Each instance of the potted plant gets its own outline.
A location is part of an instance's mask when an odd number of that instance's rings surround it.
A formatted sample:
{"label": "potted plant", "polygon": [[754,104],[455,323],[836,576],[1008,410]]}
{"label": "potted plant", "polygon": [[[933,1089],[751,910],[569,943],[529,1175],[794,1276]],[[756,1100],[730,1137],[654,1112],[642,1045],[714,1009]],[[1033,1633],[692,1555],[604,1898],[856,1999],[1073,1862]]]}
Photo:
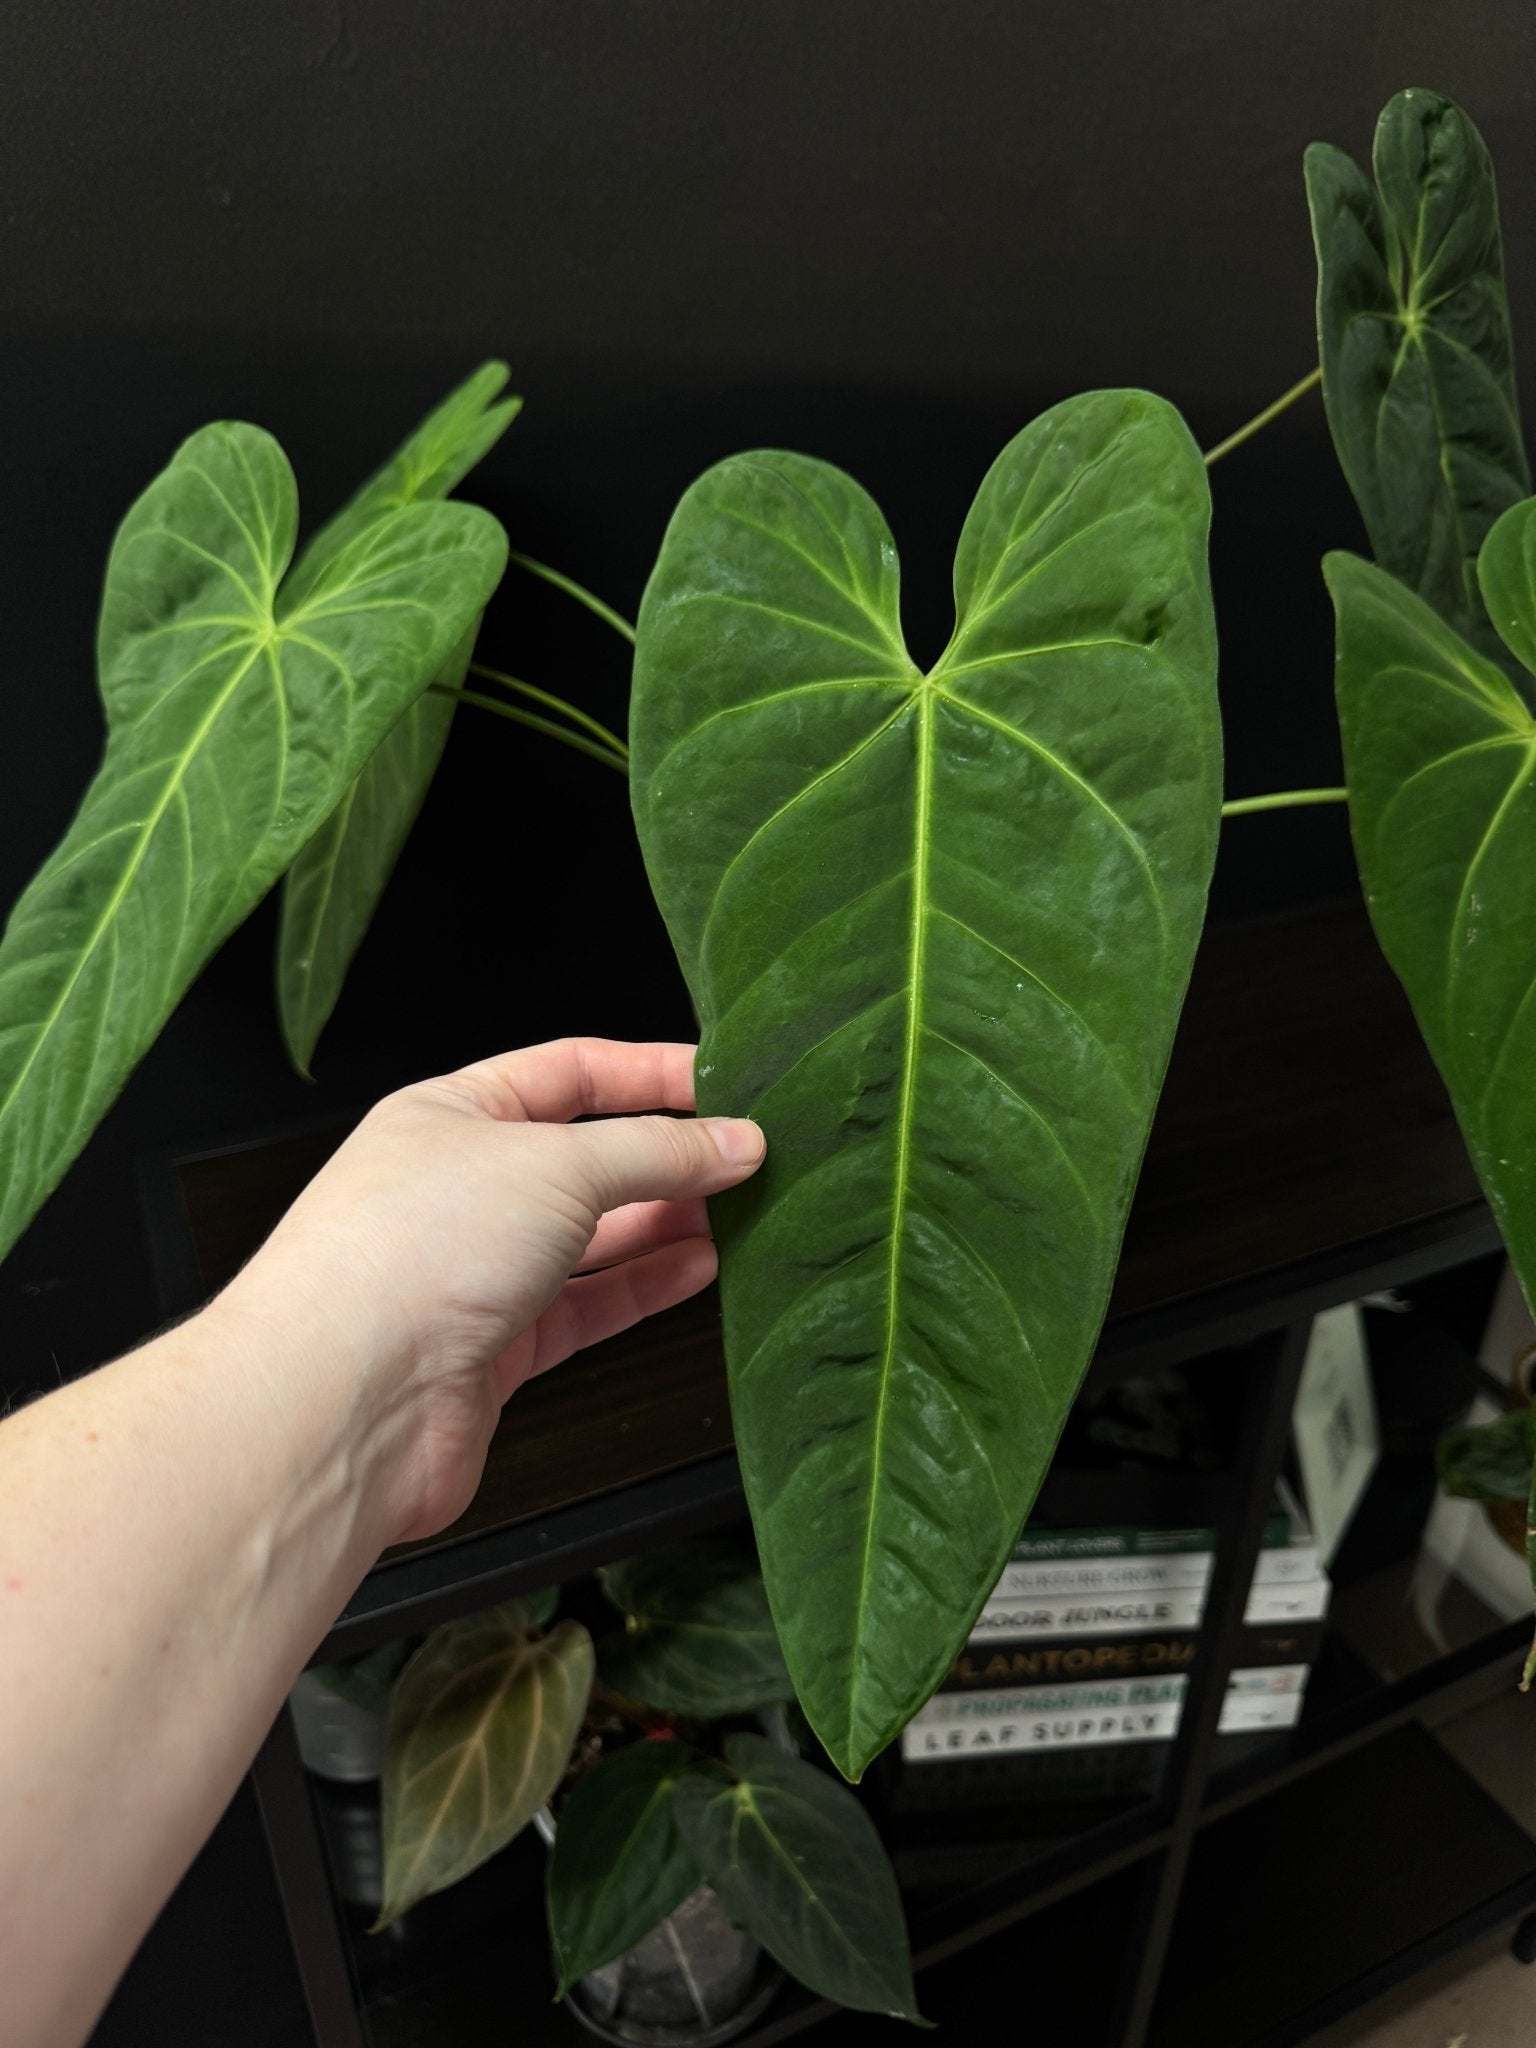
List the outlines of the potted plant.
{"label": "potted plant", "polygon": [[350,1667],[388,1716],[382,1755],[383,1898],[375,1932],[423,1898],[465,1878],[531,1824],[550,1844],[545,1895],[560,1994],[600,2038],[638,2044],[701,2044],[729,2039],[763,2010],[779,1979],[762,1952],[817,1993],[850,2007],[918,2018],[897,1884],[873,1826],[856,1797],[790,1737],[794,1698],[754,1559],[739,1545],[709,1541],[612,1565],[598,1575],[603,1594],[623,1626],[596,1638],[578,1618],[558,1618],[554,1589],[438,1628],[423,1641],[379,1698],[379,1653]]}
{"label": "potted plant", "polygon": [[[1382,113],[1371,177],[1323,145],[1309,153],[1323,399],[1378,560],[1330,554],[1347,788],[1223,800],[1207,543],[1209,463],[1281,409],[1275,405],[1203,458],[1173,408],[1143,391],[1084,393],[1023,428],[988,471],[958,542],[955,636],[926,671],[902,640],[896,547],[875,503],[840,470],[783,450],[730,458],[687,491],[665,537],[638,623],[631,785],[641,848],[701,1020],[700,1105],[759,1115],[770,1136],[766,1169],[715,1207],[733,1421],[771,1606],[799,1701],[836,1767],[854,1779],[938,1684],[1022,1524],[1093,1346],[1195,948],[1221,815],[1346,795],[1374,928],[1412,1003],[1528,1292],[1536,1286],[1536,1120],[1522,1075],[1536,1054],[1536,949],[1528,907],[1536,820],[1536,506],[1517,419],[1493,173],[1475,127],[1450,101],[1412,89]],[[193,437],[127,516],[109,562],[99,644],[109,746],[74,826],[16,907],[0,950],[0,1251],[47,1194],[209,953],[270,886],[285,875],[284,1024],[305,1062],[432,768],[506,544],[489,515],[444,500],[511,417],[492,365],[446,402],[294,561],[297,497],[283,452],[255,428],[221,424]],[[564,706],[570,740],[622,767],[626,744]],[[525,723],[563,707],[513,684]]]}

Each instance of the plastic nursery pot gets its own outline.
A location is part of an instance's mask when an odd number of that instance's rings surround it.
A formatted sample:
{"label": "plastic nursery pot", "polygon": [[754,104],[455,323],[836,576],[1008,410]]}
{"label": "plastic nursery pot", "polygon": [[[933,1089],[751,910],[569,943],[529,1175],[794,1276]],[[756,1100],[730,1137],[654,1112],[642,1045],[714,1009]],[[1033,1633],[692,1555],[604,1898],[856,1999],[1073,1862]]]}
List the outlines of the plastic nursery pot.
{"label": "plastic nursery pot", "polygon": [[[632,1949],[574,1984],[564,2003],[588,2033],[619,2048],[712,2048],[743,2033],[768,2008],[784,1976],[753,1938],[732,1925],[713,1890],[703,1884]],[[536,1815],[536,1825],[546,1844],[553,1844],[557,1825],[547,1808]]]}
{"label": "plastic nursery pot", "polygon": [[301,1673],[288,1697],[302,1760],[307,1769],[319,1777],[354,1784],[379,1778],[384,1768],[387,1728],[386,1716],[368,1706],[346,1698],[329,1688],[313,1670]]}

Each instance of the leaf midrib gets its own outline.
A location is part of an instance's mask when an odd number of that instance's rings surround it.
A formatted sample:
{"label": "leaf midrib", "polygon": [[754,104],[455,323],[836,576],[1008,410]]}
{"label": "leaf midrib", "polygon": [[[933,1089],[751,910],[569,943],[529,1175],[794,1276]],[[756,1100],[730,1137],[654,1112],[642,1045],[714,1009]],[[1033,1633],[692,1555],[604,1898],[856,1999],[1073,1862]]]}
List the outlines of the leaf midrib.
{"label": "leaf midrib", "polygon": [[854,1669],[855,1692],[870,1589],[891,1377],[894,1365],[901,1272],[901,1249],[909,1184],[910,1138],[918,1052],[921,1041],[920,997],[927,937],[929,825],[931,802],[932,710],[933,688],[926,683],[914,691],[918,743],[914,811],[914,854],[901,1091],[897,1111],[897,1142],[887,1290],[886,1340],[878,1385],[864,1547],[860,1568],[859,1594],[849,1647]]}
{"label": "leaf midrib", "polygon": [[[516,1680],[535,1663],[539,1646],[525,1643],[511,1647],[482,1662],[505,1661],[507,1666],[472,1728],[459,1743],[459,1755],[443,1797],[437,1802],[429,1827],[418,1837],[406,1883],[400,1888],[407,1891],[440,1832],[471,1760],[484,1750],[486,1732]],[[524,1746],[524,1764],[518,1790],[526,1783],[528,1754],[542,1730],[542,1684],[535,1684],[533,1691],[539,1712],[533,1731]],[[475,1667],[451,1674],[438,1698],[460,1685]],[[419,1770],[404,1781],[403,1790],[416,1782],[422,1774]],[[472,1838],[478,1842],[485,1829],[484,1819]],[[419,1725],[430,1728],[432,1716],[428,1711]]]}
{"label": "leaf midrib", "polygon": [[103,938],[110,931],[165,814],[211,730],[269,643],[260,637],[208,709],[144,823],[121,876],[55,1002],[37,1030],[32,1047],[0,1105],[0,1123],[11,1113],[29,1074],[53,1032]]}

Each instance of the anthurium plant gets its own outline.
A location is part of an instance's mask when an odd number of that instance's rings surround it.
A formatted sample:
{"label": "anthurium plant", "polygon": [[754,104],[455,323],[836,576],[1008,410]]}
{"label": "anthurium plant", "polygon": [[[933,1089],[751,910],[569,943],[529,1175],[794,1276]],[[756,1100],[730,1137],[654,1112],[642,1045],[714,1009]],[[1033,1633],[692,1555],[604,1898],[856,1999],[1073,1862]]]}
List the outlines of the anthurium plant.
{"label": "anthurium plant", "polygon": [[[1203,458],[1170,405],[1133,389],[1074,396],[1022,429],[984,477],[955,551],[953,638],[926,670],[903,641],[896,542],[862,487],[824,462],[776,449],[729,458],[690,487],[672,519],[639,613],[632,747],[561,698],[474,661],[473,632],[507,554],[494,520],[445,498],[512,419],[499,364],[476,373],[296,557],[297,497],[282,451],[255,427],[217,425],[193,437],[127,516],[109,561],[99,644],[108,749],[74,826],[15,909],[0,949],[0,1252],[24,1228],[214,947],[285,876],[279,986],[287,1042],[304,1068],[433,771],[456,703],[484,704],[629,773],[640,845],[701,1021],[700,1106],[760,1117],[769,1138],[766,1170],[716,1206],[733,1420],[771,1608],[794,1690],[831,1759],[852,1778],[924,1702],[959,1647],[1028,1509],[1093,1346],[1199,933],[1220,816],[1346,798],[1373,925],[1413,1004],[1528,1294],[1536,1287],[1536,1111],[1525,1077],[1535,1050],[1536,518],[1518,419],[1493,170],[1472,122],[1447,99],[1415,88],[1384,109],[1369,174],[1325,144],[1305,164],[1318,264],[1318,368]],[[1205,472],[1317,383],[1376,559],[1330,554],[1346,787],[1222,799]],[[556,577],[627,636],[617,613]]]}
{"label": "anthurium plant", "polygon": [[607,1567],[599,1581],[623,1628],[596,1641],[578,1619],[554,1619],[559,1595],[550,1591],[435,1630],[393,1683],[383,1795],[385,1923],[482,1865],[554,1801],[556,1832],[546,1874],[549,1927],[562,1996],[579,1978],[624,1954],[706,1883],[731,1917],[805,1986],[845,2006],[917,2019],[905,1928],[894,1876],[872,1824],[855,1796],[825,1770],[764,1734],[752,1716],[793,1699],[755,1563],[736,1546],[708,1542]]}
{"label": "anthurium plant", "polygon": [[[1324,394],[1336,446],[1370,534],[1375,564],[1338,552],[1324,562],[1337,617],[1337,693],[1353,839],[1375,933],[1404,987],[1446,1087],[1527,1300],[1536,1302],[1536,1097],[1530,1083],[1536,1049],[1536,716],[1536,508],[1519,419],[1493,167],[1466,113],[1435,93],[1402,92],[1380,116],[1370,179],[1339,152],[1319,144],[1307,154],[1307,179],[1319,265],[1318,317]],[[1454,1434],[1441,1453],[1442,1480],[1453,1493],[1530,1502],[1528,1522],[1536,1527],[1529,1439],[1519,1418]]]}

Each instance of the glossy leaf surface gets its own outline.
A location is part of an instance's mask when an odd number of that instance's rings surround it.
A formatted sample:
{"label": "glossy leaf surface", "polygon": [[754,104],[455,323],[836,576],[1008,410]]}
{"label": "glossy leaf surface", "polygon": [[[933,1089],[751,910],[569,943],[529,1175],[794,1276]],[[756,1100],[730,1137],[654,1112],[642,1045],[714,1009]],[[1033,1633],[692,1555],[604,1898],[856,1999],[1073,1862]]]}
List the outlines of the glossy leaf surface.
{"label": "glossy leaf surface", "polygon": [[0,1253],[7,1249],[73,1158],[211,953],[252,909],[335,806],[376,746],[479,613],[502,571],[506,541],[490,515],[459,505],[411,506],[374,522],[294,591],[284,581],[297,524],[297,494],[287,461],[272,437],[249,425],[218,424],[193,435],[125,517],[110,556],[97,643],[109,732],[104,760],[65,838],[14,908],[0,951]]}
{"label": "glossy leaf surface", "polygon": [[624,1953],[670,1914],[703,1881],[698,1863],[677,1829],[673,1795],[693,1756],[689,1748],[677,1742],[641,1741],[606,1758],[580,1779],[560,1809],[547,1882],[549,1924],[560,1971],[560,1996],[579,1977]]}
{"label": "glossy leaf surface", "polygon": [[768,1131],[768,1163],[746,1188],[715,1204],[733,1418],[771,1606],[800,1701],[838,1767],[855,1776],[925,1700],[949,1666],[1024,1521],[1097,1332],[1200,926],[1217,827],[1221,767],[1205,542],[1209,499],[1200,455],[1173,409],[1147,393],[1103,391],[1058,406],[1016,437],[985,478],[958,545],[955,637],[927,676],[901,640],[896,550],[877,507],[851,479],[822,463],[774,451],[725,461],[688,491],[673,519],[641,610],[632,733],[634,807],[649,871],[702,1020],[699,1107],[757,1116]]}
{"label": "glossy leaf surface", "polygon": [[[456,705],[446,696],[424,692],[409,706],[378,746],[331,816],[300,853],[285,878],[278,955],[279,1010],[289,1051],[300,1071],[307,1073],[315,1047],[425,797],[446,743]],[[409,504],[443,499],[498,440],[522,407],[519,398],[498,399],[509,376],[504,363],[487,362],[420,425],[373,478],[315,536],[296,563],[292,578],[299,588],[380,517]],[[457,688],[473,652],[477,620],[430,680]]]}
{"label": "glossy leaf surface", "polygon": [[1340,460],[1361,510],[1378,563],[1413,588],[1445,619],[1501,660],[1504,654],[1483,613],[1474,572],[1478,550],[1495,519],[1531,489],[1517,409],[1494,177],[1486,149],[1465,112],[1437,94],[1415,88],[1394,97],[1380,117],[1374,145],[1374,183],[1341,150],[1317,143],[1306,154],[1306,180],[1319,268],[1318,324],[1326,406]]}
{"label": "glossy leaf surface", "polygon": [[879,1836],[853,1793],[801,1758],[787,1755],[761,1737],[742,1734],[727,1738],[726,1757],[732,1776],[700,1766],[681,1780],[675,1795],[678,1826],[727,1912],[806,1987],[847,2007],[918,2019],[904,1918],[896,1881]]}
{"label": "glossy leaf surface", "polygon": [[550,1797],[565,1770],[590,1693],[594,1661],[591,1639],[578,1622],[562,1621],[546,1635],[530,1633],[527,1608],[516,1602],[438,1629],[414,1656],[395,1687],[383,1789],[384,1901],[377,1925],[386,1925],[420,1899],[458,1881],[506,1845]]}
{"label": "glossy leaf surface", "polygon": [[[1421,1031],[1447,1085],[1463,1134],[1528,1298],[1536,1296],[1536,938],[1532,908],[1536,858],[1536,722],[1510,681],[1399,583],[1354,556],[1334,554],[1324,564],[1338,619],[1338,699],[1356,854],[1377,938],[1410,998]],[[1484,545],[1480,575],[1489,610],[1516,652],[1529,652],[1530,621],[1536,616],[1536,502],[1508,512]]]}
{"label": "glossy leaf surface", "polygon": [[693,1543],[609,1566],[599,1574],[605,1592],[626,1617],[625,1637],[600,1648],[604,1685],[629,1699],[670,1712],[705,1718],[742,1712],[789,1700],[793,1694],[757,1565],[739,1547],[717,1543]]}

